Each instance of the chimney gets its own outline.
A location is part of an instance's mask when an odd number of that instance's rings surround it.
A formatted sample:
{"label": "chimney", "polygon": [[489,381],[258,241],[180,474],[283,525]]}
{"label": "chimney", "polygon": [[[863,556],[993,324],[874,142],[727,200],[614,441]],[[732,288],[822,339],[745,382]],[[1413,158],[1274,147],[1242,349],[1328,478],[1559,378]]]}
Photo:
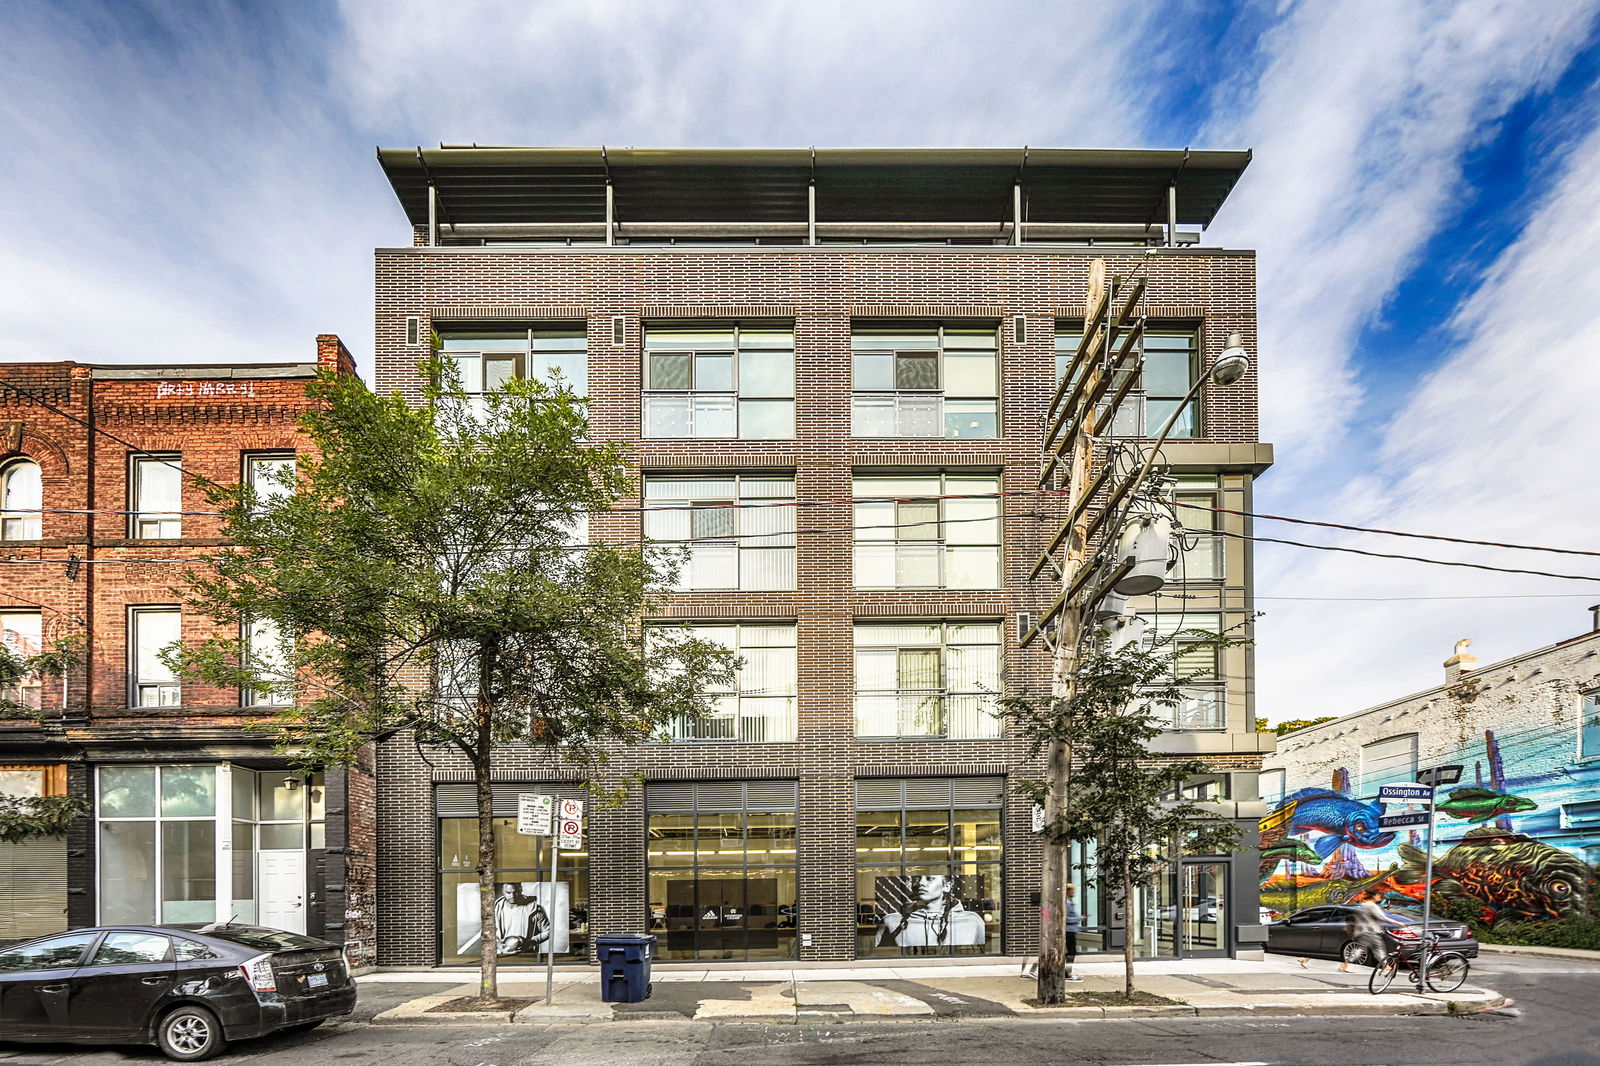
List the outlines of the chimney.
{"label": "chimney", "polygon": [[319,334],[316,338],[317,360],[319,369],[332,371],[338,374],[352,376],[357,373],[353,357],[337,335],[329,334]]}
{"label": "chimney", "polygon": [[1592,615],[1592,632],[1600,632],[1600,603],[1589,607]]}
{"label": "chimney", "polygon": [[1466,649],[1471,643],[1470,638],[1463,638],[1456,643],[1453,656],[1443,663],[1445,670],[1445,685],[1451,685],[1459,681],[1462,676],[1473,669],[1477,661],[1475,656],[1466,653]]}

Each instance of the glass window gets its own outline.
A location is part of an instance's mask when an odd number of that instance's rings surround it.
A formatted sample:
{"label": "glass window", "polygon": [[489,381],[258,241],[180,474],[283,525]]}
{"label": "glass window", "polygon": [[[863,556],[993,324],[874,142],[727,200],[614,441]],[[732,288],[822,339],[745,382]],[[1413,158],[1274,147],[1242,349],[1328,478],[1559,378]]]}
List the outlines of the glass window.
{"label": "glass window", "polygon": [[1583,699],[1580,726],[1580,758],[1600,757],[1600,693],[1592,692],[1584,695]]}
{"label": "glass window", "polygon": [[1001,951],[1003,838],[1000,829],[1001,809],[996,808],[863,810],[857,813],[857,956],[986,954]]}
{"label": "glass window", "polygon": [[177,707],[181,701],[181,689],[175,673],[160,660],[159,653],[164,649],[179,642],[181,637],[181,615],[179,609],[166,607],[130,608],[129,617],[131,674],[129,687],[130,707]]}
{"label": "glass window", "polygon": [[1158,650],[1174,655],[1173,669],[1181,697],[1176,707],[1152,703],[1145,708],[1164,728],[1177,731],[1219,730],[1226,727],[1226,696],[1221,649],[1207,642],[1205,635],[1221,633],[1221,616],[1217,614],[1173,611],[1157,613],[1151,617],[1152,641]]}
{"label": "glass window", "polygon": [[85,950],[98,934],[92,931],[67,934],[0,952],[0,972],[22,972],[41,970],[70,968],[78,966]]}
{"label": "glass window", "polygon": [[[42,653],[41,615],[37,612],[0,612],[0,639],[14,655],[25,658]],[[16,684],[0,688],[0,699],[31,710],[39,710],[42,705],[42,679],[36,674],[29,674],[19,679]]]}
{"label": "glass window", "polygon": [[132,537],[144,539],[168,539],[181,537],[182,485],[181,457],[175,454],[155,457],[135,456],[131,462],[131,485]]}
{"label": "glass window", "polygon": [[643,530],[648,539],[680,554],[677,588],[689,590],[736,589],[746,591],[791,590],[796,587],[795,486],[793,477],[711,476],[690,478],[646,478]]}
{"label": "glass window", "polygon": [[268,503],[293,495],[295,491],[296,459],[293,453],[285,454],[246,454],[245,459],[245,470],[247,482],[259,502]]}
{"label": "glass window", "polygon": [[171,943],[167,936],[140,932],[111,932],[106,935],[87,965],[92,966],[104,966],[145,963],[158,963],[170,961]]}
{"label": "glass window", "polygon": [[647,820],[647,918],[649,930],[658,937],[658,952],[666,959],[794,958],[797,896],[795,814],[791,811],[751,810],[648,811]]}
{"label": "glass window", "polygon": [[[1120,406],[1111,429],[1112,435],[1135,437],[1154,436],[1179,407],[1193,384],[1198,360],[1197,335],[1193,330],[1152,330],[1143,334],[1143,371]],[[1081,324],[1061,324],[1056,333],[1056,376],[1058,380],[1067,372],[1083,336]],[[1183,405],[1183,410],[1169,434],[1169,438],[1184,439],[1200,436],[1197,398]],[[1120,379],[1112,385],[1120,386]]]}
{"label": "glass window", "polygon": [[855,719],[857,737],[912,737],[962,739],[998,737],[1001,733],[998,705],[1001,663],[999,626],[992,623],[858,623],[855,627]]}
{"label": "glass window", "polygon": [[959,439],[992,439],[998,436],[998,357],[996,335],[993,329],[966,329],[938,326],[908,329],[857,327],[852,330],[852,434],[857,437],[917,437]]}
{"label": "glass window", "polygon": [[98,771],[99,793],[98,809],[102,818],[150,818],[156,815],[156,768],[147,766],[129,766],[125,767],[103,767]]}
{"label": "glass window", "polygon": [[[538,962],[552,946],[556,957],[579,961],[588,957],[589,902],[588,851],[561,851],[555,885],[550,882],[548,838],[517,834],[515,817],[494,819],[497,863],[494,909],[499,956],[514,964]],[[475,818],[441,818],[439,822],[439,852],[442,916],[442,958],[445,964],[470,962],[480,956],[482,943],[478,877],[475,870],[477,851],[477,823]]]}
{"label": "glass window", "polygon": [[642,425],[644,437],[684,438],[792,439],[795,435],[793,334],[791,330],[734,326],[647,327],[645,337]]}
{"label": "glass window", "polygon": [[854,564],[855,586],[861,588],[998,588],[1001,579],[999,478],[943,475],[920,477],[857,477],[853,481],[855,526]]}
{"label": "glass window", "polygon": [[161,922],[208,922],[216,920],[216,825],[210,820],[163,821],[161,838]]}
{"label": "glass window", "polygon": [[10,541],[39,539],[42,534],[42,482],[40,467],[30,460],[18,460],[6,467],[0,475],[0,540]]}
{"label": "glass window", "polygon": [[1208,581],[1223,578],[1223,539],[1219,532],[1221,516],[1217,510],[1221,503],[1217,478],[1180,476],[1174,498],[1177,505],[1177,516],[1183,528],[1182,552],[1176,573],[1181,581]]}
{"label": "glass window", "polygon": [[721,740],[751,742],[795,741],[797,680],[796,631],[793,625],[755,625],[731,626],[700,625],[673,630],[701,640],[713,641],[729,648],[741,661],[732,689],[713,691],[714,712],[704,719],[676,722],[670,731],[673,740]]}
{"label": "glass window", "polygon": [[[173,765],[165,766],[105,766],[97,770],[99,920],[106,924],[146,924],[154,922],[215,922],[219,877],[239,876],[241,858],[245,877],[238,882],[238,897],[248,905],[253,895],[250,827],[251,805],[241,804],[231,840],[233,859],[218,860],[218,788],[222,783],[216,765]],[[232,792],[238,798],[241,782],[235,779]],[[241,769],[237,774],[249,780],[255,775]]]}
{"label": "glass window", "polygon": [[170,766],[160,769],[162,817],[212,817],[215,813],[216,768],[212,766]]}
{"label": "glass window", "polygon": [[245,622],[244,635],[247,660],[259,676],[273,680],[273,684],[257,689],[247,689],[242,693],[245,706],[281,706],[293,703],[294,661],[293,643],[284,639],[277,624],[270,619],[258,618]]}
{"label": "glass window", "polygon": [[478,331],[441,330],[441,356],[452,361],[459,375],[463,391],[473,409],[480,412],[486,409],[485,396],[504,387],[512,378],[525,377],[552,386],[560,384],[579,397],[587,397],[587,334],[584,328],[539,326],[531,328]]}
{"label": "glass window", "polygon": [[141,924],[156,921],[156,821],[144,821],[103,821],[100,826],[99,869],[99,898],[100,920],[106,924]]}

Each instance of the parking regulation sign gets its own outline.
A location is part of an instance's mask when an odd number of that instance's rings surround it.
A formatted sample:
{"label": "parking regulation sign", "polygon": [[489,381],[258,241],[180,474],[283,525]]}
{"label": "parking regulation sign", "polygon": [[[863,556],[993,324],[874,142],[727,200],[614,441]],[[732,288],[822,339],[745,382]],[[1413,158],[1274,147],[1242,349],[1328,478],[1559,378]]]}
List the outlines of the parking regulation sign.
{"label": "parking regulation sign", "polygon": [[519,793],[517,798],[518,802],[517,830],[520,835],[549,835],[552,830],[554,803],[554,797],[546,795]]}
{"label": "parking regulation sign", "polygon": [[582,824],[580,820],[562,818],[559,823],[558,830],[557,846],[562,850],[579,850],[583,847],[582,832]]}

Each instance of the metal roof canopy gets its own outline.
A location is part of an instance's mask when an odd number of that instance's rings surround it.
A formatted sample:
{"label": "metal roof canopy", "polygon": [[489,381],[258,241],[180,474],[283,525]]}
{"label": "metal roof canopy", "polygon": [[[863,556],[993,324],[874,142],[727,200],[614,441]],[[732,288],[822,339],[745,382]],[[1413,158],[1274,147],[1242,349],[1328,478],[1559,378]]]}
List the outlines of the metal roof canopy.
{"label": "metal roof canopy", "polygon": [[1013,183],[1021,182],[1026,223],[1164,223],[1169,185],[1176,183],[1178,222],[1208,226],[1251,159],[1250,151],[1038,149],[636,149],[447,146],[435,149],[378,149],[378,157],[412,225],[428,224],[428,184],[436,187],[441,224],[605,223],[607,178],[613,186],[616,219],[622,222],[805,222],[809,184],[815,179],[819,222],[999,222],[1012,220]]}

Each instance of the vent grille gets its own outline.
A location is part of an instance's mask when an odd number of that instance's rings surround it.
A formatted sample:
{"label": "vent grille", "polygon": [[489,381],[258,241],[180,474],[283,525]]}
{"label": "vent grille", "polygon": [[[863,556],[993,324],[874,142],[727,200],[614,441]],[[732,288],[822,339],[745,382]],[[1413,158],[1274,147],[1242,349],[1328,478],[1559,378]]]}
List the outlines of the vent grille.
{"label": "vent grille", "polygon": [[766,812],[791,812],[797,809],[798,787],[795,781],[760,781],[756,782],[709,782],[685,784],[654,784],[647,786],[646,809],[655,813],[736,812],[747,810]]}
{"label": "vent grille", "polygon": [[[552,795],[559,799],[587,800],[587,792],[582,788],[568,784],[558,785],[531,783],[503,783],[493,785],[493,812],[496,817],[515,817],[517,813],[517,796],[523,793]],[[476,786],[471,783],[446,783],[436,785],[436,813],[438,817],[464,817],[475,818],[477,814]]]}
{"label": "vent grille", "polygon": [[1000,777],[977,777],[973,778],[918,778],[886,780],[865,779],[856,781],[856,809],[865,811],[999,807],[1004,803],[1005,779]]}

